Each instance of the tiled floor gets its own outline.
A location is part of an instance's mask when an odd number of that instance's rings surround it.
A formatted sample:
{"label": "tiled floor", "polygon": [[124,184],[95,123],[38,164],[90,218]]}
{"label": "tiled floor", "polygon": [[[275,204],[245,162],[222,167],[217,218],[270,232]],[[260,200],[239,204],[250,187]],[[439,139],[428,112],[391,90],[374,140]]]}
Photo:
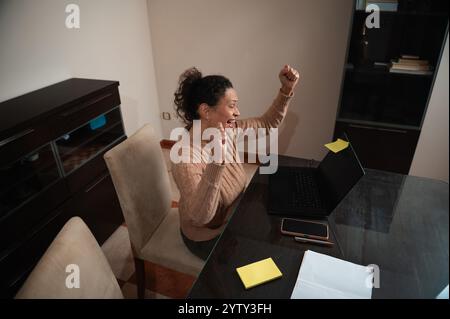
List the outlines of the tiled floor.
{"label": "tiled floor", "polygon": [[[128,230],[126,226],[122,224],[101,247],[104,252],[119,283],[125,298],[137,298],[137,292],[134,263],[128,235]],[[155,299],[168,298],[185,298],[196,279],[197,278],[145,261],[146,277],[146,291],[145,298]],[[172,186],[172,199],[177,202],[179,199],[179,192],[170,173],[169,150],[163,148],[163,153],[167,164]],[[244,164],[244,168],[247,174],[247,185],[259,166],[250,164]]]}

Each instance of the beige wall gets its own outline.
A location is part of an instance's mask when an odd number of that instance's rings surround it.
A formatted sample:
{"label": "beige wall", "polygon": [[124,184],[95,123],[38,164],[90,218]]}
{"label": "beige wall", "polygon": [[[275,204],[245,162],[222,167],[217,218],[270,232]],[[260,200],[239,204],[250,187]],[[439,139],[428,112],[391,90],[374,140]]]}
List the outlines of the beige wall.
{"label": "beige wall", "polygon": [[[181,125],[175,120],[161,122],[160,111],[173,112],[173,94],[179,74],[189,66],[198,66],[205,74],[218,73],[229,76],[238,92],[242,116],[247,117],[262,114],[279,88],[277,74],[283,63],[289,63],[300,70],[302,78],[284,124],[280,129],[280,153],[309,158],[321,159],[325,152],[322,144],[331,139],[338,102],[350,20],[352,0],[339,1],[319,0],[231,0],[226,2],[194,0],[127,0],[66,1],[60,0],[0,0],[0,102],[70,77],[82,77],[119,80],[126,131],[131,134],[144,123],[150,122],[162,136],[168,138],[171,128]],[[411,169],[410,174],[448,180],[448,38]],[[69,30],[65,28],[65,5],[75,2],[81,6],[81,30]]]}
{"label": "beige wall", "polygon": [[[144,123],[149,122],[155,127],[157,132],[161,132],[157,94],[147,11],[147,4],[145,0],[78,0],[74,1],[54,0],[0,0],[0,102],[8,99],[71,77],[80,77],[115,80],[120,81],[120,91],[122,102],[122,108],[127,134],[131,134]],[[66,29],[65,24],[66,15],[65,8],[68,3],[77,3],[80,7],[81,29]]]}
{"label": "beige wall", "polygon": [[445,45],[437,75],[420,136],[409,174],[419,176],[440,179],[449,182],[449,45],[448,36]]}
{"label": "beige wall", "polygon": [[[352,0],[331,1],[327,0],[244,0],[214,1],[192,0],[186,1],[148,0],[150,27],[161,111],[173,112],[173,96],[179,75],[188,67],[197,66],[204,74],[219,73],[230,78],[238,92],[242,117],[260,115],[268,106],[280,87],[277,75],[282,66],[287,62],[300,70],[301,83],[292,102],[288,115],[280,130],[279,153],[308,158],[322,159],[325,153],[323,145],[331,140],[335,121],[352,11]],[[172,128],[180,125],[177,120],[162,122],[164,136],[168,138]]]}

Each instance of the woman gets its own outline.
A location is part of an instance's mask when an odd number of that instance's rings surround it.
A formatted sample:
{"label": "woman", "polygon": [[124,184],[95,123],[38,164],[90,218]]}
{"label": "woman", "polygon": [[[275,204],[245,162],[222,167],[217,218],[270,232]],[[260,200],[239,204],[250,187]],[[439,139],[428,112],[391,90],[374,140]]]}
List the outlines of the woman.
{"label": "woman", "polygon": [[[232,204],[243,191],[246,184],[246,175],[241,163],[212,163],[193,161],[189,163],[182,163],[172,164],[172,174],[180,192],[179,206],[181,234],[186,245],[190,251],[205,261],[228,220]],[[279,74],[281,88],[271,106],[261,117],[243,120],[238,120],[239,114],[237,94],[229,80],[223,76],[215,75],[202,77],[201,72],[195,68],[188,69],[180,76],[178,89],[175,93],[175,99],[176,111],[186,124],[192,139],[192,128],[194,120],[200,120],[201,132],[208,128],[219,128],[223,135],[224,128],[273,128],[279,126],[287,111],[287,107],[299,78],[298,72],[286,64]],[[193,152],[192,157],[202,158],[201,149],[191,144]],[[203,146],[207,142],[202,140]]]}

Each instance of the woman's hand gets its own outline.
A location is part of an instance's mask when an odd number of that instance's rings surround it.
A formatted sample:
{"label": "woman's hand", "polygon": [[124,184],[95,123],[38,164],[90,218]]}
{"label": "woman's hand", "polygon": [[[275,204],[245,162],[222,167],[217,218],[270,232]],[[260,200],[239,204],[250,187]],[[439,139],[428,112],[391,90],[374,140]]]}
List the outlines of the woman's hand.
{"label": "woman's hand", "polygon": [[299,72],[290,66],[289,65],[285,65],[279,74],[279,78],[282,85],[281,91],[285,94],[287,95],[291,95],[293,91],[299,80]]}

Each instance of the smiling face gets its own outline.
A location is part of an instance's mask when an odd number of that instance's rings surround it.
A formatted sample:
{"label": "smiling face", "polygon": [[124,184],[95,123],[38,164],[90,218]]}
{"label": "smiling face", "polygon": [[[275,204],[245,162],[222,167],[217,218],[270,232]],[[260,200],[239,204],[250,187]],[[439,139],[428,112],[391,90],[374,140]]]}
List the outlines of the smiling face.
{"label": "smiling face", "polygon": [[224,96],[220,99],[215,108],[209,108],[209,118],[210,126],[216,127],[219,122],[221,122],[224,128],[232,128],[236,127],[236,120],[240,113],[238,107],[238,99],[236,91],[232,88],[228,88],[225,92]]}

